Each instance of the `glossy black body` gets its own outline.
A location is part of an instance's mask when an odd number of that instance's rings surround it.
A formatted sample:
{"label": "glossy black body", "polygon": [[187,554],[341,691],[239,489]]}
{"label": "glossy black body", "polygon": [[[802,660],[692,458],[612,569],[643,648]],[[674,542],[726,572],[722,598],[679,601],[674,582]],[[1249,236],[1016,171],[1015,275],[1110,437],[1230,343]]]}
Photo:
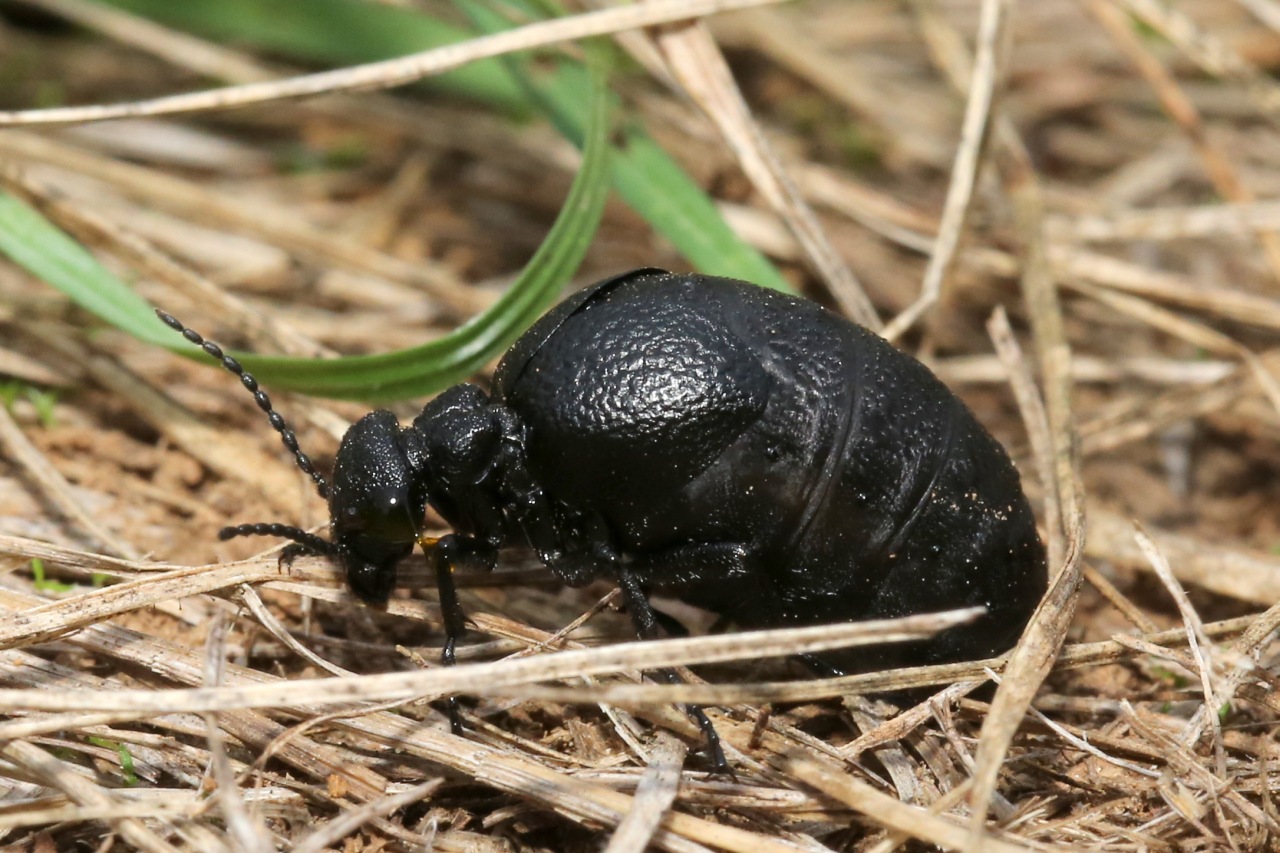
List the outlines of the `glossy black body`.
{"label": "glossy black body", "polygon": [[[1045,556],[1017,473],[1003,449],[925,367],[875,335],[805,301],[732,280],[644,269],[607,279],[570,297],[529,328],[501,360],[491,396],[475,385],[459,384],[436,396],[406,428],[388,410],[373,411],[351,426],[340,445],[331,483],[318,471],[255,378],[217,344],[160,310],[159,318],[238,377],[331,509],[330,539],[281,523],[250,523],[222,529],[221,539],[250,535],[289,538],[282,562],[307,552],[340,560],[353,593],[370,604],[384,604],[394,587],[397,566],[419,542],[433,554],[445,632],[442,661],[451,665],[466,624],[452,579],[455,568],[492,569],[503,546],[531,546],[551,571],[569,585],[604,577],[617,584],[640,638],[662,633],[648,595],[658,589],[720,614],[742,628],[834,623],[983,605],[986,616],[925,641],[828,653],[805,659],[824,674],[989,657],[1013,645],[1047,586]],[[729,772],[715,729],[701,709],[690,705],[716,771]],[[421,525],[430,504],[454,529],[439,541],[424,538]],[[458,703],[448,699],[453,732],[463,732]],[[657,677],[676,681],[675,671],[658,670]]]}
{"label": "glossy black body", "polygon": [[[1018,474],[1001,446],[924,366],[877,337],[810,302],[727,279],[646,269],[607,279],[568,298],[529,329],[501,360],[491,396],[473,384],[456,385],[431,400],[408,427],[386,410],[373,411],[352,426],[341,443],[331,484],[316,469],[255,379],[217,345],[162,311],[159,318],[238,376],[331,509],[330,540],[278,522],[225,527],[220,536],[267,535],[292,539],[281,559],[312,552],[339,559],[354,593],[369,603],[385,603],[395,584],[396,567],[420,541],[433,550],[446,632],[443,660],[450,664],[465,622],[452,580],[454,568],[492,569],[502,546],[528,546],[565,583],[582,584],[602,576],[618,584],[640,637],[658,636],[660,622],[647,597],[657,589],[720,614],[741,628],[833,623],[983,605],[987,616],[924,641],[828,653],[809,661],[824,672],[844,672],[989,657],[1011,647],[1047,587],[1045,556]],[[421,537],[426,506],[431,505],[455,531],[432,545]],[[717,769],[727,768],[706,715],[691,709],[706,734]],[[453,727],[462,730],[455,702],[450,704]]]}
{"label": "glossy black body", "polygon": [[567,299],[534,325],[502,359],[490,397],[471,384],[454,387],[429,404],[411,426],[401,429],[386,412],[374,412],[352,428],[339,453],[331,502],[333,539],[357,593],[372,601],[386,599],[397,563],[411,548],[427,501],[455,527],[442,559],[491,567],[503,545],[531,545],[556,575],[576,585],[600,576],[622,580],[643,595],[659,590],[720,614],[742,628],[840,622],[984,605],[988,616],[925,642],[821,655],[819,664],[838,672],[992,656],[1012,646],[1046,587],[1045,555],[1016,471],[1004,450],[927,368],[874,335],[810,302],[731,280],[641,269],[600,283]]}

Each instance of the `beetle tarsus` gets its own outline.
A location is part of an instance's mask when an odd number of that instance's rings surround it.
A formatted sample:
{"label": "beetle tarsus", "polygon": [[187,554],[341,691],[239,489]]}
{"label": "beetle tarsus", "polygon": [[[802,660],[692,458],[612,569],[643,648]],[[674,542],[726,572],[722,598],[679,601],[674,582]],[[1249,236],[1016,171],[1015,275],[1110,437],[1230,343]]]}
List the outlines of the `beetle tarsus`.
{"label": "beetle tarsus", "polygon": [[[459,704],[456,696],[449,696],[444,700],[452,734],[456,736],[462,736],[465,731],[461,718]],[[456,644],[454,637],[447,637],[442,652],[442,663],[446,666],[452,666],[456,664],[455,650]]]}
{"label": "beetle tarsus", "polygon": [[282,568],[287,568],[291,567],[295,559],[300,556],[315,555],[317,552],[308,547],[295,542],[291,542],[282,549],[278,558],[278,566]]}
{"label": "beetle tarsus", "polygon": [[684,708],[698,725],[703,735],[705,744],[705,752],[711,764],[713,773],[718,775],[727,776],[736,780],[736,775],[727,761],[719,735],[712,722],[706,715],[701,706],[689,705]]}

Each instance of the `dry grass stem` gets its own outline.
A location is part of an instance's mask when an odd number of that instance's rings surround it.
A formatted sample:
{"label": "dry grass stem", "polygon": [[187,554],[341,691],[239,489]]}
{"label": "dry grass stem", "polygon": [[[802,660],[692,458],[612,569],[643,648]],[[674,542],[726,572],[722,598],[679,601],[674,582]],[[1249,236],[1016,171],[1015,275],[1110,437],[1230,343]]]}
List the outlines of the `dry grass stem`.
{"label": "dry grass stem", "polygon": [[[1165,110],[1182,127],[1201,159],[1207,174],[1221,195],[1234,202],[1247,204],[1255,200],[1254,194],[1241,179],[1231,159],[1209,138],[1198,109],[1170,72],[1143,44],[1112,0],[1086,0],[1086,6],[1108,32],[1119,47],[1155,90]],[[1258,236],[1268,257],[1274,275],[1280,276],[1280,234],[1262,233]],[[1164,14],[1148,18],[1158,23],[1168,20]],[[1153,4],[1142,3],[1145,11],[1151,9]]]}
{"label": "dry grass stem", "polygon": [[83,204],[72,204],[58,198],[52,190],[28,178],[17,168],[0,164],[0,181],[8,191],[32,204],[52,221],[89,246],[102,246],[138,271],[166,284],[188,299],[207,305],[213,304],[235,320],[235,327],[256,343],[281,349],[286,354],[315,357],[334,354],[332,350],[320,346],[288,326],[270,320],[192,269],[168,256],[142,238],[87,210]]}
{"label": "dry grass stem", "polygon": [[[1007,22],[1013,6],[1012,0],[983,0],[977,42],[971,64],[961,48],[953,54],[949,69],[954,85],[959,91],[968,93],[964,118],[941,219],[918,299],[883,329],[885,337],[894,341],[942,298],[945,281],[956,255],[985,151],[1002,76],[1001,63],[1008,49]],[[932,18],[926,11],[922,16],[926,26]]]}
{"label": "dry grass stem", "polygon": [[[870,326],[894,317],[887,331],[953,388],[1016,461],[1049,549],[1054,584],[1016,648],[997,658],[814,678],[793,653],[886,637],[887,624],[746,635],[683,602],[655,595],[655,607],[689,629],[689,637],[640,644],[609,583],[567,589],[528,552],[504,550],[497,573],[456,575],[467,622],[456,668],[442,667],[443,620],[428,562],[407,558],[385,609],[359,604],[337,564],[307,556],[281,568],[275,542],[217,539],[222,525],[273,520],[325,534],[326,510],[234,378],[131,340],[0,258],[0,849],[477,851],[882,852],[919,849],[1256,851],[1280,844],[1280,604],[1280,95],[1280,5],[1273,0],[1012,0],[580,2],[588,12],[393,60],[312,74],[314,58],[176,31],[123,10],[135,4],[34,0],[0,9],[0,186],[75,238],[138,293],[230,347],[297,355],[384,353],[438,338],[496,302],[547,233],[581,157],[547,121],[519,121],[428,85],[387,89],[475,58],[533,49],[572,63],[582,34],[612,35],[637,61],[611,67],[619,119],[647,131],[701,186],[739,238],[766,256],[797,289]],[[637,266],[689,268],[670,243],[614,198],[572,287]],[[367,405],[295,398],[268,391],[326,474],[339,439]],[[688,703],[705,707],[735,776],[713,775]],[[644,672],[685,663],[685,684],[654,683]],[[457,696],[465,732],[454,736],[439,699]],[[418,399],[390,406],[403,423],[422,410]]]}
{"label": "dry grass stem", "polygon": [[71,486],[43,454],[26,438],[21,429],[7,410],[0,406],[0,448],[8,458],[21,467],[49,500],[106,550],[123,557],[136,560],[138,556],[133,548],[99,523],[83,506],[73,492]]}
{"label": "dry grass stem", "polygon": [[1261,21],[1274,30],[1280,31],[1280,5],[1273,0],[1236,0],[1240,5],[1246,8],[1251,12]]}
{"label": "dry grass stem", "polygon": [[605,853],[644,853],[663,816],[675,800],[687,751],[685,744],[667,734],[658,738],[651,751],[649,768],[643,774],[636,788],[635,807],[619,824],[605,849]]}
{"label": "dry grass stem", "polygon": [[[756,656],[803,654],[835,648],[919,639],[971,620],[983,612],[980,607],[935,614],[825,626],[746,632],[728,635],[639,642],[613,647],[567,651],[525,658],[417,672],[361,676],[349,679],[324,679],[240,688],[211,688],[189,691],[121,691],[107,697],[52,691],[0,691],[0,710],[126,710],[143,713],[192,713],[278,706],[302,702],[322,705],[459,693],[484,693],[505,685],[634,669],[736,660]],[[27,644],[47,638],[46,620],[19,612],[9,620],[22,635],[8,642]],[[233,584],[247,582],[242,568],[235,567]],[[155,587],[168,582],[168,578],[133,582]],[[137,597],[131,589],[111,599]],[[110,590],[134,586],[125,583]]]}
{"label": "dry grass stem", "polygon": [[1226,43],[1200,28],[1191,17],[1176,9],[1155,0],[1122,0],[1123,5],[1131,14],[1156,30],[1176,45],[1183,54],[1207,73],[1239,83],[1243,91],[1257,107],[1261,116],[1275,123],[1280,117],[1280,86]]}
{"label": "dry grass stem", "polygon": [[245,60],[234,52],[118,9],[83,0],[31,0],[30,4],[104,35],[114,41],[146,51],[163,59],[172,66],[191,70],[212,79],[265,80],[271,77],[256,63]]}
{"label": "dry grass stem", "polygon": [[391,88],[420,80],[483,59],[622,31],[699,18],[729,10],[771,4],[781,0],[650,0],[643,4],[618,7],[533,23],[508,31],[418,53],[406,57],[278,81],[266,81],[210,91],[110,106],[95,106],[0,112],[0,126],[52,125],[230,109],[276,101],[342,92]]}
{"label": "dry grass stem", "polygon": [[349,810],[328,824],[315,830],[292,847],[293,853],[320,853],[350,835],[365,823],[377,817],[385,816],[427,798],[443,784],[444,779],[436,778],[400,792],[379,799]]}
{"label": "dry grass stem", "polygon": [[[944,818],[930,814],[927,810],[905,804],[852,777],[839,778],[825,771],[822,767],[804,759],[797,759],[787,764],[787,770],[799,779],[835,800],[851,808],[865,819],[946,849],[958,849],[964,844],[965,827]],[[1014,853],[1018,851],[1056,849],[1039,845],[1034,847],[993,836],[985,836],[982,841],[983,849],[995,853]]]}
{"label": "dry grass stem", "polygon": [[[1150,562],[1157,575],[1173,597],[1184,622],[1189,650],[1195,662],[1204,696],[1205,708],[1200,709],[1202,715],[1207,708],[1219,709],[1222,704],[1216,688],[1217,676],[1211,656],[1211,648],[1205,635],[1201,621],[1186,593],[1173,574],[1167,560],[1144,530],[1138,527],[1134,535],[1139,547]],[[1221,723],[1217,713],[1208,715],[1213,727],[1215,758],[1219,777],[1226,778],[1225,755],[1223,751]],[[1187,727],[1181,740],[1185,743],[1189,741],[1193,743],[1199,736],[1198,728],[1193,724]]]}
{"label": "dry grass stem", "polygon": [[312,256],[325,263],[417,286],[460,315],[470,315],[491,305],[493,299],[464,286],[439,264],[425,263],[410,264],[337,234],[326,233],[299,220],[294,211],[263,205],[245,205],[237,195],[175,178],[159,171],[108,158],[37,135],[14,131],[0,135],[0,153],[26,161],[45,163],[111,184],[122,192],[149,205],[156,204],[178,215],[252,233],[288,248]]}
{"label": "dry grass stem", "polygon": [[837,253],[751,114],[718,47],[703,23],[695,22],[659,33],[657,40],[673,74],[685,90],[717,126],[744,172],[771,206],[782,218],[803,249],[807,257],[850,318],[872,329],[878,329],[881,325],[875,309],[851,270]]}
{"label": "dry grass stem", "polygon": [[[1062,510],[1059,491],[1055,487],[1054,446],[1044,402],[1037,388],[1030,368],[1015,337],[1003,308],[998,308],[988,321],[987,328],[1018,405],[1031,445],[1044,495],[1045,516],[1050,519],[1062,518]],[[1060,562],[1065,549],[1058,526],[1050,526],[1049,563],[1054,564],[1054,557]]]}

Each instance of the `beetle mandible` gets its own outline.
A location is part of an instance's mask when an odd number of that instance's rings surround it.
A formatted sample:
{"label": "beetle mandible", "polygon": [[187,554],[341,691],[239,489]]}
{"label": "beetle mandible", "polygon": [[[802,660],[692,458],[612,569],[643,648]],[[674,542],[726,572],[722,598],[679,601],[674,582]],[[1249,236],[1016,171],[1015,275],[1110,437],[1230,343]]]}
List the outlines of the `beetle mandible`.
{"label": "beetle mandible", "polygon": [[[337,454],[332,484],[325,483],[254,379],[217,347],[161,312],[161,318],[239,375],[330,505],[330,540],[279,523],[226,527],[220,536],[271,535],[293,540],[285,556],[315,552],[341,561],[353,592],[368,603],[384,603],[394,586],[397,565],[419,540],[426,506],[431,505],[454,529],[436,544],[437,577],[446,626],[445,662],[451,662],[464,623],[449,569],[461,564],[493,569],[502,546],[529,545],[554,575],[574,586],[603,576],[618,582],[639,636],[657,636],[659,619],[647,596],[659,589],[750,628],[885,618],[976,605],[987,608],[986,616],[923,641],[815,655],[809,663],[828,673],[989,657],[1011,647],[1047,587],[1045,553],[1017,472],[1000,444],[926,367],[872,333],[808,301],[729,279],[643,268],[610,278],[570,296],[533,325],[503,356],[489,395],[474,384],[459,384],[436,396],[406,428],[387,410],[372,411],[349,428]],[[714,731],[694,709],[714,745]]]}

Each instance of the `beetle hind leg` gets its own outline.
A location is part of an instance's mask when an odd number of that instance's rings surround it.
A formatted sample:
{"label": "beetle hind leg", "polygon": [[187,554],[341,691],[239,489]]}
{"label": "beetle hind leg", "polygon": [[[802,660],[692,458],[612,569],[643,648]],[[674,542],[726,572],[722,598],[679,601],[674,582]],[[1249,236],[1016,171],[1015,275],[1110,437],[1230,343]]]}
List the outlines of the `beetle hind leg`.
{"label": "beetle hind leg", "polygon": [[[659,618],[639,583],[636,574],[620,567],[617,571],[618,580],[629,612],[638,635],[642,639],[656,639],[662,635]],[[701,707],[697,705],[685,705],[685,711],[697,724],[703,735],[706,745],[706,752],[715,773],[732,777],[733,773],[726,759],[718,732]],[[659,669],[653,675],[669,684],[679,684],[683,681],[674,669]]]}

